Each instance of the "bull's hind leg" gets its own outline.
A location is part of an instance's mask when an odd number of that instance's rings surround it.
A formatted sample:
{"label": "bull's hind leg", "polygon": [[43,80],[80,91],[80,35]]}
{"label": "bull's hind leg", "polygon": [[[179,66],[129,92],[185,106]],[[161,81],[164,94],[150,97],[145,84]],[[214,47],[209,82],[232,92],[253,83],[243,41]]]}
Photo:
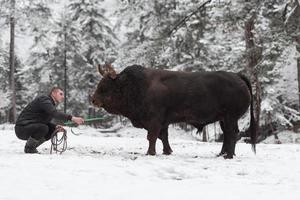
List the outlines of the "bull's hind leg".
{"label": "bull's hind leg", "polygon": [[160,135],[158,136],[161,141],[162,141],[163,145],[163,154],[168,155],[169,155],[173,152],[169,144],[168,137],[168,126],[164,127],[163,127],[160,132]]}
{"label": "bull's hind leg", "polygon": [[227,135],[229,134],[226,133],[225,124],[223,121],[219,121],[221,129],[222,129],[223,133],[223,143],[221,151],[218,155],[219,156],[224,156],[226,154],[228,147],[228,139]]}
{"label": "bull's hind leg", "polygon": [[235,147],[237,139],[238,129],[238,123],[236,119],[226,118],[228,119],[225,119],[224,127],[225,129],[224,138],[224,142],[226,137],[225,148],[225,152],[224,157],[225,159],[229,159],[233,158],[233,155],[235,155]]}

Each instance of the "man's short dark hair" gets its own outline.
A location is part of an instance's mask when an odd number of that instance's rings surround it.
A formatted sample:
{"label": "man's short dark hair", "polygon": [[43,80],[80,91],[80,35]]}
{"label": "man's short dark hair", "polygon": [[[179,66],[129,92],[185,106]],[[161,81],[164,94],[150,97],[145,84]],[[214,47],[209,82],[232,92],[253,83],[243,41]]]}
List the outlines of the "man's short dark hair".
{"label": "man's short dark hair", "polygon": [[49,95],[53,94],[51,93],[57,90],[62,90],[63,92],[63,89],[61,87],[57,86],[53,87],[52,87],[49,93]]}

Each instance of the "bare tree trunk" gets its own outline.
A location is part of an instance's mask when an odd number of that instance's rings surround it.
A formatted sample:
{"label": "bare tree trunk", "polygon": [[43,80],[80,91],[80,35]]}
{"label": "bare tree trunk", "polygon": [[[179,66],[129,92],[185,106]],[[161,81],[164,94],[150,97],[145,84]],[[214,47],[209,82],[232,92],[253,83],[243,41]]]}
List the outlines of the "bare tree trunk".
{"label": "bare tree trunk", "polygon": [[[65,95],[64,102],[64,113],[68,112],[67,111],[67,106],[68,92],[67,83],[68,85],[67,74],[67,54],[66,45],[67,33],[65,32],[64,35],[64,57],[63,61],[64,71],[64,91]],[[65,30],[66,31],[65,29],[64,27],[64,32]]]}
{"label": "bare tree trunk", "polygon": [[11,92],[11,99],[12,107],[10,108],[9,115],[9,122],[11,123],[15,123],[16,121],[16,99],[15,80],[15,54],[14,50],[15,36],[15,0],[11,0],[10,9],[10,53],[9,63],[10,67],[9,84]]}
{"label": "bare tree trunk", "polygon": [[[285,20],[284,25],[285,23],[285,30],[286,32],[291,38],[292,39],[296,41],[296,49],[300,54],[300,35],[299,31],[300,25],[300,2],[297,0],[293,1],[289,2],[291,3],[286,4],[286,10],[288,6],[289,6],[293,7],[290,13],[284,12],[283,15],[283,19]],[[297,61],[298,89],[299,103],[298,108],[300,112],[300,58],[298,55]]]}
{"label": "bare tree trunk", "polygon": [[[297,73],[298,77],[298,88],[299,102],[298,109],[300,112],[300,56],[298,56],[297,61],[297,71],[298,75]],[[300,35],[296,37],[296,44],[297,42],[296,47],[296,48],[299,54],[300,52]]]}
{"label": "bare tree trunk", "polygon": [[214,124],[214,140],[216,141],[217,136],[216,133],[216,121]]}
{"label": "bare tree trunk", "polygon": [[259,80],[258,64],[262,57],[262,49],[257,46],[254,41],[254,33],[253,35],[254,27],[254,22],[255,16],[253,16],[248,20],[246,21],[245,26],[245,34],[247,59],[248,63],[247,67],[247,71],[249,71],[251,75],[251,81],[253,86],[254,92],[253,90],[254,102],[255,116],[257,124],[257,131],[258,133],[261,107],[261,86]]}
{"label": "bare tree trunk", "polygon": [[[298,55],[299,55],[300,51],[300,40],[299,25],[300,9],[300,5],[299,1],[295,1],[296,6],[295,13],[296,18],[298,19],[296,23],[297,27],[298,33],[297,32],[295,38],[296,44],[296,50],[298,51]],[[298,108],[300,112],[300,56],[297,57],[297,63],[298,79],[298,90],[299,100],[299,104]]]}
{"label": "bare tree trunk", "polygon": [[207,127],[206,125],[203,129],[202,134],[202,140],[203,142],[207,142],[208,141],[207,134]]}

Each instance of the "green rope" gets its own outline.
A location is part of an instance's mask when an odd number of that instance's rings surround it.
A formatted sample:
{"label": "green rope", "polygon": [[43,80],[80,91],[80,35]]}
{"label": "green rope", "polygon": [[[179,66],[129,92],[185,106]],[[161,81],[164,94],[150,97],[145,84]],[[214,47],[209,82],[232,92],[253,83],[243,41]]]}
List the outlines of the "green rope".
{"label": "green rope", "polygon": [[[95,118],[90,118],[84,119],[85,124],[87,122],[89,122],[98,121],[106,118],[102,117],[97,117]],[[68,121],[64,123],[64,125],[69,126],[70,125],[74,125],[75,123],[71,121]]]}
{"label": "green rope", "polygon": [[[56,130],[52,133],[51,138],[51,142],[50,155],[54,151],[61,154],[65,151],[67,150],[67,132],[64,128],[63,131],[60,131]],[[89,122],[98,121],[106,118],[102,117],[97,117],[95,118],[88,118],[84,119],[84,122]],[[75,124],[75,123],[71,121],[68,121],[63,124],[67,126],[73,125]],[[81,134],[82,133],[76,133],[72,130],[72,126],[71,128],[71,133],[77,136]],[[63,132],[63,134],[61,138],[58,138],[58,132]],[[62,147],[60,149],[59,147],[62,143]]]}

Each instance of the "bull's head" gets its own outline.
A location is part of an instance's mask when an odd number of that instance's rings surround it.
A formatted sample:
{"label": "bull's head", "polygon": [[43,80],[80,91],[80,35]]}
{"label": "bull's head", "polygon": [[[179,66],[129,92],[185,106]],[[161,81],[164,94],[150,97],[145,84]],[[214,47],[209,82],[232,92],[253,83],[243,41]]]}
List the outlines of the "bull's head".
{"label": "bull's head", "polygon": [[102,107],[111,113],[118,114],[118,107],[120,99],[120,88],[118,82],[117,84],[118,75],[111,65],[112,64],[106,64],[103,66],[99,65],[97,66],[99,74],[103,77],[99,83],[96,90],[92,96],[91,99],[92,102],[95,107]]}

